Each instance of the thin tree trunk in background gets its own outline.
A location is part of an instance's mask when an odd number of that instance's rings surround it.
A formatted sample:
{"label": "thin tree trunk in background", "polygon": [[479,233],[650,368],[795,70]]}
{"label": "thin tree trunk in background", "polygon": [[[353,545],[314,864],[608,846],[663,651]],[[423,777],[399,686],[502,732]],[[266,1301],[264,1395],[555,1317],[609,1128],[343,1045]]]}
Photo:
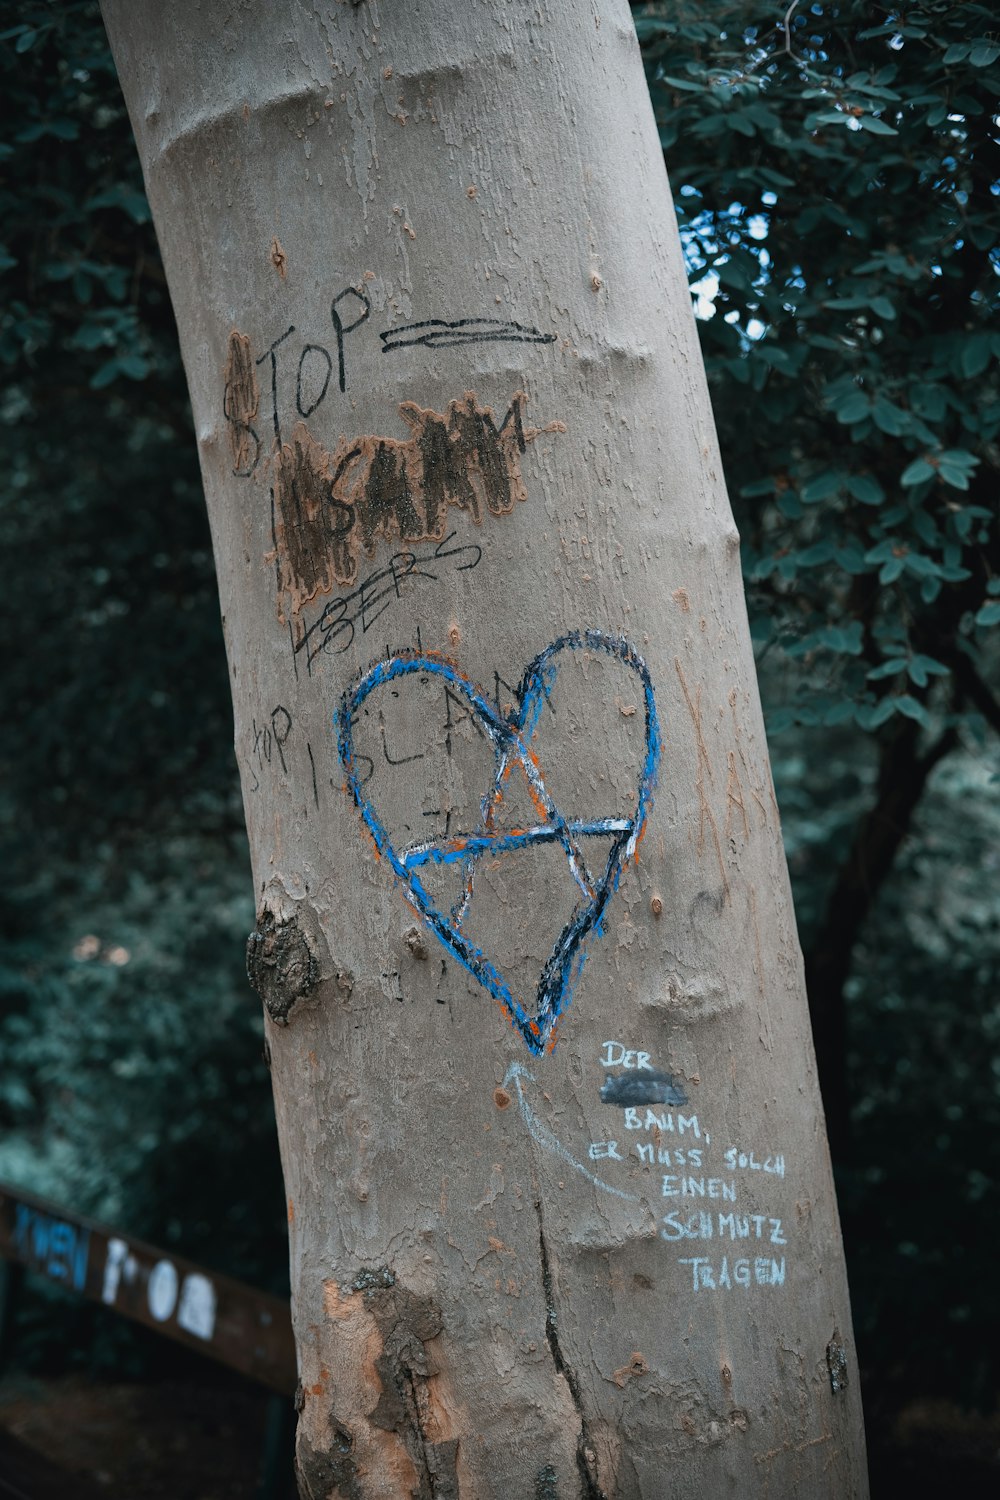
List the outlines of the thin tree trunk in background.
{"label": "thin tree trunk in background", "polygon": [[867,918],[909,832],[932,771],[959,741],[955,730],[948,730],[920,754],[920,726],[907,719],[883,746],[875,802],[862,819],[826,903],[823,922],[805,958],[809,1003],[830,1147],[836,1165],[847,1164],[851,1153],[850,1106],[847,1057],[849,1044],[846,988]]}
{"label": "thin tree trunk in background", "polygon": [[843,1264],[795,930],[742,599],[737,538],[727,503],[672,210],[629,12],[615,0],[495,3],[167,6],[108,0],[104,9],[141,154],[181,334],[216,552],[258,908],[248,967],[264,1001],[286,1185],[302,1400],[297,1457],[305,1497],[858,1496],[866,1493],[860,1401]]}

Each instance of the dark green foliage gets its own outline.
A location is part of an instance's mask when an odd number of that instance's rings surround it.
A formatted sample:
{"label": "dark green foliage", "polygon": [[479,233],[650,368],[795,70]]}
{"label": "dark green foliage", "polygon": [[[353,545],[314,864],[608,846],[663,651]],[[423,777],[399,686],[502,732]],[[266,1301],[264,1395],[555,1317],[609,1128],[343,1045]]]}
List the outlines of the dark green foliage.
{"label": "dark green foliage", "polygon": [[[938,772],[921,809],[920,841],[909,852],[862,939],[851,986],[853,1074],[862,1086],[855,1108],[855,1157],[841,1179],[842,1202],[862,1346],[871,1360],[878,1351],[878,1382],[925,1394],[955,1394],[990,1408],[996,1400],[996,1369],[984,1332],[997,1326],[1000,1304],[992,1263],[1000,1216],[1000,1015],[996,995],[1000,934],[996,887],[1000,815],[987,768],[973,759],[956,758]],[[963,804],[978,807],[973,826],[955,827],[955,809]]]}
{"label": "dark green foliage", "polygon": [[4,783],[30,803],[42,833],[49,817],[61,851],[76,854],[79,836],[91,847],[107,828],[129,825],[150,834],[150,777],[158,784],[154,815],[177,816],[165,791],[183,795],[198,766],[216,788],[228,774],[224,657],[218,649],[205,664],[205,607],[215,594],[211,554],[172,315],[128,123],[95,4],[5,5],[0,57],[5,119],[0,208],[6,251],[0,276],[0,353],[5,375],[0,421],[5,497],[0,534],[7,565],[3,610],[8,714],[19,726],[2,745]]}
{"label": "dark green foliage", "polygon": [[[838,1164],[837,1177],[859,1347],[870,1396],[892,1404],[914,1395],[947,1395],[991,1407],[995,1399],[995,1362],[981,1335],[1000,1315],[992,1266],[1000,1224],[1000,1020],[995,987],[1000,965],[1000,903],[997,898],[1000,809],[994,758],[959,749],[934,770],[892,875],[868,914],[854,952],[847,992],[848,1047],[847,1072],[852,1131],[849,1155]],[[873,760],[861,761],[849,735],[810,730],[784,733],[773,746],[773,768],[798,909],[811,926],[820,922],[835,860],[871,795]],[[875,1446],[886,1440],[876,1429],[871,1435]]]}
{"label": "dark green foliage", "polygon": [[5,373],[0,419],[5,680],[0,846],[5,875],[0,906],[0,1175],[229,1272],[281,1286],[286,1256],[281,1186],[259,1008],[242,972],[242,950],[254,913],[231,740],[231,714],[209,538],[173,321],[134,148],[97,8],[94,4],[7,4],[0,7],[4,125],[0,155],[3,257],[0,261],[0,354]]}
{"label": "dark green foliage", "polygon": [[742,534],[755,640],[808,669],[788,672],[786,702],[769,713],[771,733],[789,723],[837,725],[851,719],[870,732],[899,714],[930,726],[930,712],[982,726],[984,654],[1000,612],[997,480],[1000,403],[997,256],[1000,159],[994,115],[1000,91],[1000,50],[993,7],[979,4],[917,3],[896,14],[851,2],[793,6],[786,40],[780,8],[744,0],[705,7],[677,3],[638,7],[637,20],[693,282],[716,277],[715,314],[701,329],[726,468]]}

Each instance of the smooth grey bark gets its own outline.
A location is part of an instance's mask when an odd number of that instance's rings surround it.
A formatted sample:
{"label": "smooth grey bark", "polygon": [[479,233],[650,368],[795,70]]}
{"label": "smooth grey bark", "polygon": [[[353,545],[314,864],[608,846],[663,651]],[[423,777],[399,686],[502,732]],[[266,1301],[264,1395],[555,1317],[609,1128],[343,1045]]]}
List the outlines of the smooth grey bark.
{"label": "smooth grey bark", "polygon": [[[739,561],[665,175],[628,8],[617,0],[429,0],[404,5],[105,1],[105,16],[133,122],[178,320],[213,531],[259,915],[248,964],[264,1004],[288,1202],[295,1329],[301,1369],[300,1488],[307,1497],[860,1496],[866,1493],[860,1399],[845,1275],[790,898],[742,596]],[[373,662],[383,674],[342,707]]]}

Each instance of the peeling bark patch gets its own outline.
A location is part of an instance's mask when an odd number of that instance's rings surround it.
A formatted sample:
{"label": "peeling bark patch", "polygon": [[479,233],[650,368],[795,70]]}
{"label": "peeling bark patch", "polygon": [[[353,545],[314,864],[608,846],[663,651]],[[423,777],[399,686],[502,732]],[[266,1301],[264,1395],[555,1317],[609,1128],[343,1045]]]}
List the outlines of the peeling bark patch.
{"label": "peeling bark patch", "polygon": [[329,1447],[321,1453],[315,1449],[304,1435],[299,1435],[296,1446],[296,1477],[301,1500],[327,1500],[332,1492],[344,1500],[363,1500],[363,1491],[358,1479],[353,1458],[354,1441],[349,1431],[335,1420],[331,1418]]}
{"label": "peeling bark patch", "polygon": [[357,579],[360,554],[374,558],[378,541],[441,541],[446,534],[449,508],[458,507],[479,524],[485,515],[504,516],[528,497],[519,462],[528,444],[544,432],[566,431],[563,423],[555,422],[542,429],[523,425],[524,392],[516,392],[498,427],[491,408],[480,406],[474,393],[468,392],[441,414],[406,401],[398,408],[412,435],[406,441],[366,434],[351,440],[341,436],[331,454],[300,421],[274,456],[275,538],[280,619],[299,614],[305,603]]}
{"label": "peeling bark patch", "polygon": [[378,1272],[361,1274],[354,1286],[368,1274],[374,1281],[360,1291],[382,1338],[382,1349],[373,1362],[382,1392],[369,1419],[372,1426],[401,1435],[417,1474],[417,1487],[411,1491],[411,1500],[459,1500],[457,1469],[458,1439],[436,1440],[433,1434],[436,1426],[428,1389],[428,1377],[435,1374],[425,1346],[440,1334],[444,1325],[440,1310],[430,1298],[418,1296],[394,1281],[387,1285]]}
{"label": "peeling bark patch", "polygon": [[287,278],[287,255],[276,236],[272,240],[269,258],[282,281]]}
{"label": "peeling bark patch", "polygon": [[828,1345],[826,1351],[827,1366],[829,1371],[831,1390],[835,1395],[845,1390],[849,1383],[846,1350],[842,1344],[839,1332],[835,1330],[831,1341]]}
{"label": "peeling bark patch", "polygon": [[247,941],[247,973],[251,984],[262,1000],[272,1020],[281,1025],[287,1024],[289,1014],[296,1003],[310,994],[320,982],[320,968],[318,960],[299,922],[294,917],[281,922],[266,905],[260,910],[255,928]]}
{"label": "peeling bark patch", "polygon": [[645,1358],[640,1352],[636,1351],[632,1355],[628,1363],[615,1371],[612,1377],[614,1384],[622,1390],[632,1379],[649,1373],[649,1364]]}
{"label": "peeling bark patch", "polygon": [[419,1425],[415,1408],[414,1379],[425,1379],[429,1373],[425,1343],[440,1334],[443,1324],[440,1312],[432,1302],[418,1297],[404,1288],[396,1286],[367,1292],[366,1299],[383,1339],[383,1350],[374,1363],[382,1383],[382,1393],[371,1419],[373,1424],[385,1430],[404,1432]]}
{"label": "peeling bark patch", "polygon": [[229,427],[229,441],[233,459],[233,473],[241,477],[248,477],[258,465],[261,449],[261,441],[252,424],[258,415],[260,395],[249,338],[234,329],[229,336],[227,360],[224,371],[224,414]]}
{"label": "peeling bark patch", "polygon": [[[430,1487],[429,1495],[436,1500],[460,1500],[460,1495],[457,1471],[457,1456],[459,1444],[457,1438],[433,1443],[425,1442],[424,1450]],[[423,1489],[418,1494],[423,1495]]]}
{"label": "peeling bark patch", "polygon": [[412,957],[417,960],[428,960],[429,951],[420,930],[415,926],[411,926],[404,934],[404,941]]}

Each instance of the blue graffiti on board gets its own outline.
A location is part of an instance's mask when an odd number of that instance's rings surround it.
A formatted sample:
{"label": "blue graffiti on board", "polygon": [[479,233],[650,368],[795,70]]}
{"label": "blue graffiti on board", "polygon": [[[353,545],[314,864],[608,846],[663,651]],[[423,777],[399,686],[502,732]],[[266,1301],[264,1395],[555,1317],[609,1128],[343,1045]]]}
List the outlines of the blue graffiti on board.
{"label": "blue graffiti on board", "polygon": [[[625,638],[594,630],[567,633],[547,648],[527,666],[517,690],[517,707],[505,718],[478,687],[447,659],[427,652],[401,651],[372,666],[344,696],[333,721],[348,788],[379,854],[386,859],[413,906],[440,942],[500,1004],[531,1053],[539,1056],[554,1039],[555,1025],[569,1004],[586,958],[588,936],[601,933],[604,914],[617,887],[622,868],[636,856],[651,806],[660,752],[660,736],[650,675],[644,661]],[[398,851],[363,790],[355,764],[353,725],[361,706],[375,689],[411,674],[437,675],[467,704],[469,713],[491,743],[494,757],[494,779],[482,801],[479,828],[464,834],[448,834]],[[568,654],[582,649],[607,654],[633,671],[641,684],[644,703],[644,758],[637,782],[635,808],[629,816],[574,820],[564,817],[547,790],[542,769],[531,744],[546,699]],[[539,976],[533,1014],[513,993],[504,976],[461,929],[472,899],[477,867],[484,858],[540,844],[560,844],[580,895]],[[520,765],[539,820],[532,827],[498,830],[497,819],[509,774]],[[421,868],[429,865],[461,865],[465,876],[462,899],[447,914],[436,908],[420,878]],[[594,835],[612,836],[604,867],[595,875],[588,870],[582,842]]]}
{"label": "blue graffiti on board", "polygon": [[15,1250],[30,1264],[53,1279],[65,1282],[78,1292],[84,1290],[88,1265],[90,1233],[88,1229],[57,1218],[23,1203],[17,1203],[13,1239]]}

